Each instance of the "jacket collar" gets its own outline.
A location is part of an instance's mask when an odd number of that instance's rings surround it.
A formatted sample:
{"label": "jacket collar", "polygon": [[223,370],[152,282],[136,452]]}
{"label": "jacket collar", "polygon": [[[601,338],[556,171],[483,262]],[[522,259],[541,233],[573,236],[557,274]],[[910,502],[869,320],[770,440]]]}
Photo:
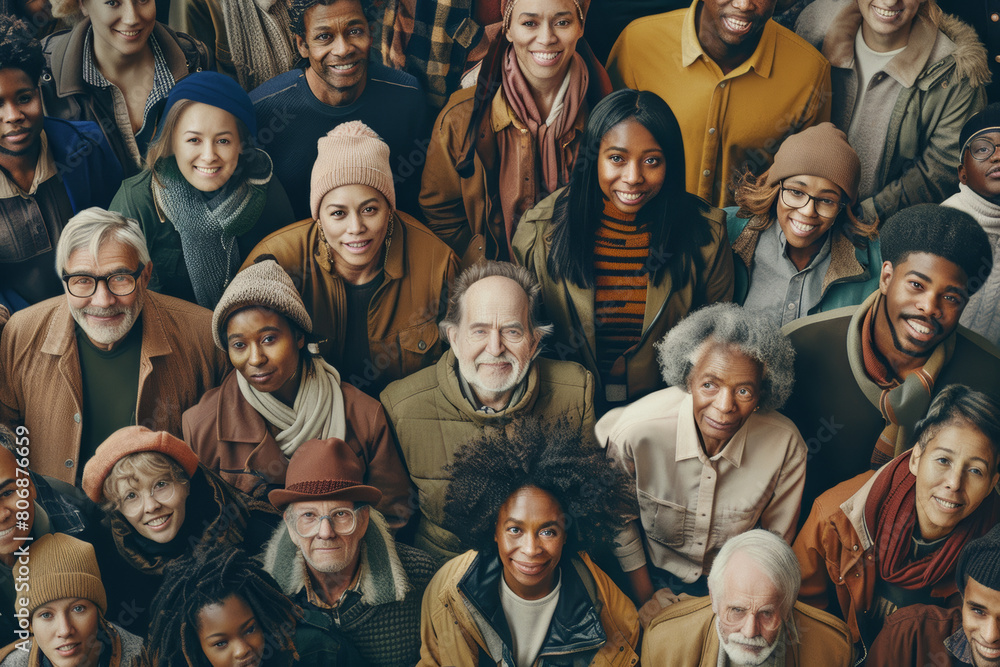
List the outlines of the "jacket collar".
{"label": "jacket collar", "polygon": [[[693,413],[693,396],[685,391],[685,396],[677,407],[678,413],[675,462],[692,459],[698,459],[705,463],[713,459],[724,458],[737,468],[741,466],[742,456],[745,449],[747,433],[755,413],[751,414],[747,421],[730,440],[719,454],[710,459],[702,449],[698,432]],[[675,386],[670,391],[683,391]]]}
{"label": "jacket collar", "polygon": [[[527,131],[527,127],[518,116],[507,100],[502,87],[493,98],[490,111],[490,120],[494,135],[499,133],[512,124],[518,130]],[[579,112],[573,124],[559,140],[571,138],[584,130],[587,114]]]}
{"label": "jacket collar", "polygon": [[[583,564],[566,554],[559,564],[562,584],[552,621],[538,657],[548,654],[587,651],[602,647],[607,640],[595,602],[597,596],[591,577]],[[514,664],[511,651],[510,634],[501,604],[499,590],[503,570],[498,554],[479,553],[456,586],[471,608],[473,618],[493,657],[497,658],[502,652],[496,650],[498,641],[503,642],[504,663]],[[591,580],[585,582],[583,575]]]}
{"label": "jacket collar", "polygon": [[56,175],[58,171],[52,152],[49,148],[47,132],[43,129],[39,136],[40,145],[39,150],[39,155],[36,165],[33,181],[28,192],[24,192],[4,173],[0,171],[0,199],[4,199],[27,195],[31,196],[35,195],[39,186],[50,178]]}
{"label": "jacket collar", "polygon": [[453,348],[449,348],[436,364],[438,385],[446,400],[471,420],[480,425],[490,424],[514,414],[530,412],[538,396],[540,377],[538,366],[539,360],[536,356],[532,361],[526,378],[527,386],[520,399],[502,411],[491,414],[477,411],[463,393],[458,376],[457,361]]}
{"label": "jacket collar", "polygon": [[[865,266],[859,259],[860,252],[841,231],[834,230],[831,241],[831,262],[823,280],[823,294],[834,282],[857,277],[867,278],[872,267]],[[765,216],[755,216],[749,219],[741,219],[743,227],[739,234],[731,243],[734,254],[741,260],[748,270],[753,268],[753,258],[760,235],[767,226]],[[769,224],[778,224],[775,219]]]}
{"label": "jacket collar", "polygon": [[[363,540],[361,575],[358,589],[360,593],[359,600],[369,607],[403,601],[411,587],[384,517],[373,507],[369,506],[369,524]],[[301,552],[291,539],[286,525],[282,521],[266,546],[263,555],[263,568],[275,578],[284,593],[291,598],[304,590],[307,569]]]}
{"label": "jacket collar", "polygon": [[[55,40],[50,62],[58,97],[63,98],[73,95],[84,93],[86,84],[83,79],[83,52],[87,34],[91,26],[91,19],[85,18],[72,29],[65,40]],[[155,38],[162,51],[168,67],[176,82],[189,73],[187,60],[176,39],[163,24],[156,22],[151,37]]]}
{"label": "jacket collar", "polygon": [[[160,310],[160,295],[147,289],[144,304],[140,315],[142,324],[142,357],[147,358],[169,355],[174,352],[167,337]],[[53,312],[53,316],[49,320],[49,325],[44,335],[44,341],[41,348],[43,353],[59,356],[68,354],[75,341],[75,322],[69,312],[69,305],[65,297],[56,297],[62,300]]]}
{"label": "jacket collar", "polygon": [[[939,35],[938,28],[921,16],[917,16],[914,21],[908,42],[904,50],[889,62],[884,71],[905,87],[911,88],[927,67]],[[823,53],[834,67],[853,68],[855,56],[855,41],[864,19],[856,2],[849,2],[834,19],[823,42]]]}
{"label": "jacket collar", "polygon": [[[844,502],[840,506],[852,529],[857,534],[862,552],[866,551],[874,545],[873,538],[868,529],[864,516],[865,506],[876,478],[884,471],[884,467],[878,471],[867,480],[862,487]],[[850,543],[850,536],[844,535],[841,540],[846,544]]]}
{"label": "jacket collar", "polygon": [[[745,62],[720,78],[727,79],[735,78],[752,71],[764,78],[769,78],[772,72],[777,42],[778,25],[774,21],[769,19],[764,25],[757,48]],[[705,53],[698,37],[695,21],[698,4],[703,0],[694,0],[689,9],[684,19],[681,38],[681,62],[683,67],[689,67],[701,57],[721,72],[721,70],[712,58]]]}

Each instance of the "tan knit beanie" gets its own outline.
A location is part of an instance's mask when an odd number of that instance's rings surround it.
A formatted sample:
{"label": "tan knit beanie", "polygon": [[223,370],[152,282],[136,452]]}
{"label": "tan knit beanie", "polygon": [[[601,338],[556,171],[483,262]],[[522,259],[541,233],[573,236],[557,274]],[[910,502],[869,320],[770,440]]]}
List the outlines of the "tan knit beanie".
{"label": "tan knit beanie", "polygon": [[805,129],[785,139],[775,156],[773,164],[768,173],[768,185],[772,186],[786,178],[798,175],[806,175],[826,178],[839,186],[846,194],[851,205],[857,200],[860,175],[860,161],[856,152],[849,144],[845,133],[828,121]]}
{"label": "tan knit beanie", "polygon": [[107,599],[94,549],[91,544],[62,533],[46,534],[29,545],[28,563],[28,589],[24,595],[27,599],[28,618],[40,606],[61,598],[81,598],[92,601],[104,614],[107,610]]}
{"label": "tan knit beanie", "polygon": [[259,258],[256,263],[237,273],[224,292],[213,313],[212,324],[213,337],[217,346],[224,351],[227,351],[225,326],[230,315],[236,311],[246,307],[257,306],[267,308],[286,317],[306,333],[312,333],[312,321],[300,296],[288,274],[273,258]]}
{"label": "tan knit beanie", "polygon": [[332,190],[343,185],[366,185],[374,188],[384,195],[391,209],[395,209],[396,203],[392,172],[390,166],[390,151],[386,143],[370,128],[361,121],[351,121],[339,125],[318,140],[318,155],[312,171],[310,204],[313,218],[318,220],[320,204],[324,196]]}

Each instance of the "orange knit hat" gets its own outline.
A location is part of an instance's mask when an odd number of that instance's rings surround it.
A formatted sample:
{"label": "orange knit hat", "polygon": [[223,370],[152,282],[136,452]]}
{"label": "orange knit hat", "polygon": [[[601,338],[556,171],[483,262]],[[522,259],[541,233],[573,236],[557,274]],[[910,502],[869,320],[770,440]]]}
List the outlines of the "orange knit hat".
{"label": "orange knit hat", "polygon": [[103,488],[104,482],[117,462],[128,455],[144,451],[161,453],[176,461],[190,478],[198,469],[199,459],[188,444],[167,432],[163,431],[154,432],[144,426],[129,426],[120,429],[107,438],[97,449],[94,455],[85,465],[82,482],[82,487],[87,496],[97,504],[104,500]]}

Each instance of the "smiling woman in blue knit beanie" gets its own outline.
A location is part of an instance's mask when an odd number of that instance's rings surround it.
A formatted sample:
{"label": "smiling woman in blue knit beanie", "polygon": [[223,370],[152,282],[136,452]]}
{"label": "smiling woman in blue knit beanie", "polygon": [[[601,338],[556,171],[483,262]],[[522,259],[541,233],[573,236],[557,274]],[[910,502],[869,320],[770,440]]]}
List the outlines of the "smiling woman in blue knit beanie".
{"label": "smiling woman in blue knit beanie", "polygon": [[246,92],[233,79],[215,72],[196,72],[179,81],[171,91],[164,109],[163,120],[147,153],[145,171],[124,181],[110,208],[137,220],[145,233],[153,267],[150,289],[213,308],[251,249],[270,233],[294,221],[292,209],[282,186],[272,175],[272,163],[266,152],[252,144],[257,129],[252,104]]}

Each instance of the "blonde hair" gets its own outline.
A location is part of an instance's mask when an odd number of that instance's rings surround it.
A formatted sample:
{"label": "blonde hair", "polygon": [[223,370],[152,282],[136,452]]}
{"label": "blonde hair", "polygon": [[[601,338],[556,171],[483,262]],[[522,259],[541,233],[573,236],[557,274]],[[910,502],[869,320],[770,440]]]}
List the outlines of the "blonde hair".
{"label": "blonde hair", "polygon": [[119,482],[129,480],[137,483],[139,476],[156,477],[168,477],[176,483],[187,484],[190,479],[183,469],[174,459],[160,452],[146,451],[140,451],[126,456],[117,461],[103,482],[103,494],[106,501],[101,505],[106,512],[117,510],[121,497],[118,490]]}
{"label": "blonde hair", "polygon": [[[768,185],[769,169],[758,177],[748,170],[737,179],[734,198],[739,208],[737,215],[743,218],[751,218],[748,228],[754,231],[762,231],[769,228],[776,220],[776,205],[780,192],[780,182]],[[835,224],[845,236],[855,244],[861,239],[873,240],[877,237],[878,219],[870,222],[858,218],[851,206],[846,206],[838,216]]]}
{"label": "blonde hair", "polygon": [[[174,103],[162,121],[156,137],[147,147],[146,160],[146,165],[152,172],[153,177],[160,185],[155,169],[158,162],[163,159],[173,155],[173,141],[180,115],[193,104],[199,102],[189,99],[181,99]],[[231,114],[235,122],[240,142],[241,153],[250,146],[250,134],[248,129],[242,121]]]}

